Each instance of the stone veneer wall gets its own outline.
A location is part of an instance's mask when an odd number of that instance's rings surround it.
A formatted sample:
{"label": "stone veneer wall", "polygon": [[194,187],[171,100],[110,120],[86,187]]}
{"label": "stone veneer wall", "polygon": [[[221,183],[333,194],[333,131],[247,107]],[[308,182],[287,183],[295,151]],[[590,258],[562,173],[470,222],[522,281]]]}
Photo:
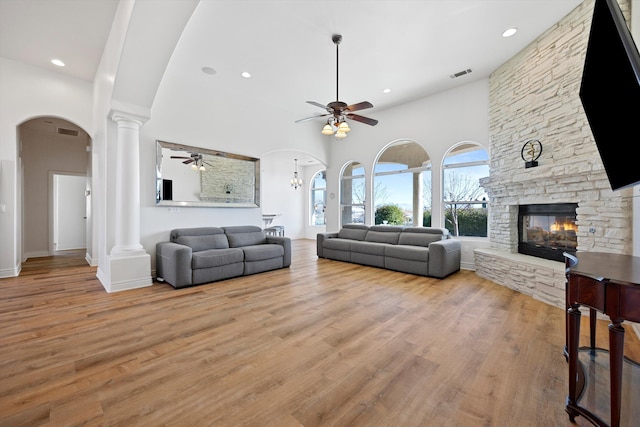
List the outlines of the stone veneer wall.
{"label": "stone veneer wall", "polygon": [[[490,177],[481,181],[490,198],[490,232],[491,250],[476,250],[475,266],[478,275],[552,304],[564,307],[564,277],[561,262],[542,263],[532,257],[517,254],[517,214],[519,204],[564,203],[577,203],[578,251],[596,251],[632,254],[632,189],[612,192],[578,95],[594,0],[586,0],[568,15],[490,75]],[[522,145],[529,139],[541,140],[543,148],[538,167],[525,169],[521,154]],[[624,16],[630,18],[630,0],[619,0]]]}
{"label": "stone veneer wall", "polygon": [[204,160],[206,163],[206,171],[200,173],[201,181],[201,189],[200,200],[207,201],[225,203],[229,202],[236,203],[251,203],[255,202],[256,189],[256,173],[259,173],[259,169],[253,161],[242,160],[226,157],[222,158],[210,155],[205,155]]}

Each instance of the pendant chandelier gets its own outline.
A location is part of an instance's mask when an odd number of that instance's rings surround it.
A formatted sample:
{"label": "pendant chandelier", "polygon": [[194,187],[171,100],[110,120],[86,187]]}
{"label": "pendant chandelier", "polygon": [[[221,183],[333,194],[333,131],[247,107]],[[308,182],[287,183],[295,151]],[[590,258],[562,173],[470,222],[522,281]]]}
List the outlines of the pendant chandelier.
{"label": "pendant chandelier", "polygon": [[294,159],[295,163],[295,168],[293,177],[290,181],[290,185],[296,190],[303,185],[303,179],[298,177],[297,164],[297,159]]}

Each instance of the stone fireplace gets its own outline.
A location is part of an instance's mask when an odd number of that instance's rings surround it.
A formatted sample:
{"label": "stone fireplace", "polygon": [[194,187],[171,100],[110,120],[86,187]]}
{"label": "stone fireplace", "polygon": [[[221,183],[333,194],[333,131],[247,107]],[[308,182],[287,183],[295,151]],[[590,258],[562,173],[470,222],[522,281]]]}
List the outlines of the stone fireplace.
{"label": "stone fireplace", "polygon": [[[579,98],[582,68],[594,2],[586,1],[491,74],[489,81],[490,176],[479,181],[489,196],[489,247],[474,249],[475,272],[482,277],[558,307],[565,307],[565,278],[562,258],[548,259],[521,253],[523,247],[537,241],[548,242],[555,220],[542,227],[530,221],[528,226],[519,221],[520,205],[571,204],[575,206],[572,231],[564,233],[565,239],[557,239],[557,232],[547,249],[561,253],[566,249],[632,254],[632,234],[631,230],[632,190],[612,191]],[[530,139],[539,140],[544,147],[536,167],[526,168],[521,155],[523,144]],[[619,1],[625,16],[629,16],[629,1]],[[531,228],[524,239],[519,231],[525,228]]]}
{"label": "stone fireplace", "polygon": [[578,245],[577,238],[576,211],[578,205],[574,203],[559,203],[555,204],[534,204],[520,205],[518,215],[518,253],[559,261],[564,261],[563,252],[575,253]]}

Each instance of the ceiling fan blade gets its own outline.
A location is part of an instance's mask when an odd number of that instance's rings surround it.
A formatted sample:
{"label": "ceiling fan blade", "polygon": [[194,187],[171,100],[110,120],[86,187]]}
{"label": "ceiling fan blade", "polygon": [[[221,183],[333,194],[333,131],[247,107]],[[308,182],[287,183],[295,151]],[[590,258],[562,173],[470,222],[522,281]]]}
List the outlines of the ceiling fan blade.
{"label": "ceiling fan blade", "polygon": [[189,164],[193,162],[195,160],[191,159],[189,159],[182,162],[184,164]]}
{"label": "ceiling fan blade", "polygon": [[378,120],[373,119],[362,116],[355,114],[347,114],[346,117],[359,122],[373,126],[375,126],[378,122]]}
{"label": "ceiling fan blade", "polygon": [[169,158],[176,159],[190,159],[190,157],[180,156],[172,156]]}
{"label": "ceiling fan blade", "polygon": [[373,108],[373,106],[370,102],[366,101],[364,101],[359,103],[350,105],[345,108],[345,111],[351,111],[351,112],[369,108]]}
{"label": "ceiling fan blade", "polygon": [[317,114],[312,116],[296,120],[295,123],[299,123],[315,119],[320,117],[324,117],[329,115],[331,114]]}
{"label": "ceiling fan blade", "polygon": [[315,106],[319,107],[328,111],[328,112],[332,112],[332,109],[322,104],[312,101],[305,101],[308,103]]}

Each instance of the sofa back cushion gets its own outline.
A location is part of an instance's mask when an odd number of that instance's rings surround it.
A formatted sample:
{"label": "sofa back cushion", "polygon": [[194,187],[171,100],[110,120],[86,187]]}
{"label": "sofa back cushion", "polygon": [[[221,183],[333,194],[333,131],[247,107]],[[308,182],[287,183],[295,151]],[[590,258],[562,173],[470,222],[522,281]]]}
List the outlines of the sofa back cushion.
{"label": "sofa back cushion", "polygon": [[413,227],[409,228],[405,228],[399,237],[398,244],[405,245],[419,246],[428,247],[430,243],[441,240],[449,239],[450,235],[449,231],[445,228],[431,227]]}
{"label": "sofa back cushion", "polygon": [[338,237],[340,238],[353,240],[364,241],[368,230],[369,226],[361,224],[345,224],[338,233]]}
{"label": "sofa back cushion", "polygon": [[189,228],[175,229],[170,232],[170,240],[173,242],[191,247],[192,251],[197,252],[212,249],[226,249],[230,247],[226,236],[221,228],[213,227],[197,227],[195,228]]}
{"label": "sofa back cushion", "polygon": [[231,226],[222,228],[227,236],[229,243],[229,247],[233,248],[238,247],[248,246],[267,243],[266,235],[259,226]]}
{"label": "sofa back cushion", "polygon": [[381,243],[397,244],[400,235],[404,227],[400,226],[380,225],[370,226],[365,238],[365,241]]}

